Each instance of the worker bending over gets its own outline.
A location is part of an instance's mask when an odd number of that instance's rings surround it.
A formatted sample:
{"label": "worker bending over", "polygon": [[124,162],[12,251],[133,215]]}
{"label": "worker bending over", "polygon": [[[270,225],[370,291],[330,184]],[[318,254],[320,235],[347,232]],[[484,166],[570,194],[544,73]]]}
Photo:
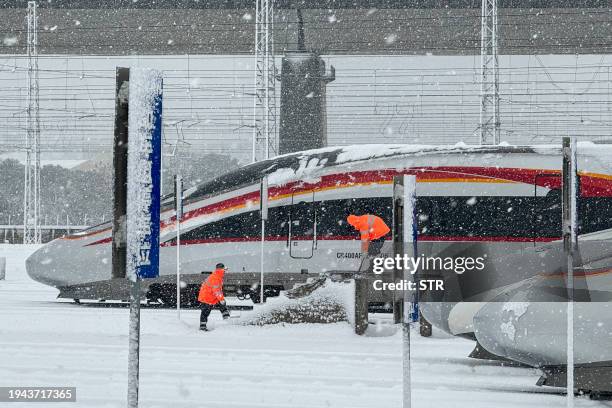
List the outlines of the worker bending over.
{"label": "worker bending over", "polygon": [[384,236],[390,232],[390,229],[384,221],[380,217],[371,214],[367,214],[359,216],[351,214],[347,218],[348,223],[360,232],[361,244],[361,249],[362,253],[374,256],[378,255],[380,252],[384,243]]}

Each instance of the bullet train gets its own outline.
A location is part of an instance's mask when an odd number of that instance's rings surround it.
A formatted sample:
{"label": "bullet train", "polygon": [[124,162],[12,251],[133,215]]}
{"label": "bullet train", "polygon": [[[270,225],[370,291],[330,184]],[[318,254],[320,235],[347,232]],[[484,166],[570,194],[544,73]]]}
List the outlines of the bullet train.
{"label": "bullet train", "polygon": [[[181,269],[186,278],[207,271],[220,260],[230,268],[229,280],[255,274],[259,277],[261,229],[259,206],[259,191],[261,178],[267,175],[269,186],[269,218],[265,230],[265,275],[272,286],[286,286],[291,276],[333,271],[355,271],[360,265],[359,235],[345,222],[348,214],[375,213],[392,225],[392,178],[400,174],[416,174],[418,184],[419,242],[453,248],[452,242],[472,242],[480,246],[498,242],[515,244],[519,248],[530,248],[559,238],[560,232],[560,208],[556,201],[560,193],[560,149],[552,146],[464,146],[359,145],[314,150],[285,155],[243,167],[183,192],[184,216],[181,222]],[[33,254],[26,263],[28,273],[33,279],[58,288],[62,297],[103,298],[111,285],[111,222],[51,241]],[[609,199],[612,189],[607,146],[585,145],[580,156],[585,163],[585,170],[581,176],[582,200],[585,214],[582,229],[586,232],[612,228]],[[173,207],[174,197],[169,196],[162,199],[160,243],[160,276],[166,277],[175,275],[176,223]]]}
{"label": "bullet train", "polygon": [[[541,369],[544,373],[538,382],[539,385],[566,387],[567,331],[568,296],[566,266],[561,264],[566,260],[562,257],[563,244],[556,240],[541,252],[550,252],[548,258],[558,260],[556,264],[530,278],[519,282],[512,287],[493,295],[485,302],[474,303],[470,313],[474,337],[481,348],[494,355]],[[589,393],[593,397],[612,395],[612,350],[610,343],[612,326],[612,229],[579,235],[574,258],[574,278],[573,327],[575,392]]]}
{"label": "bullet train", "polygon": [[[226,278],[226,290],[258,301],[261,234],[260,211],[260,180],[268,177],[269,217],[265,227],[264,264],[266,295],[274,295],[320,273],[353,273],[361,267],[359,235],[345,220],[349,214],[376,213],[392,226],[392,182],[395,175],[414,174],[417,178],[418,252],[430,256],[488,256],[485,270],[445,276],[446,290],[441,294],[424,294],[421,304],[422,313],[432,324],[449,333],[477,340],[480,356],[505,358],[544,369],[543,385],[563,385],[564,325],[563,280],[561,237],[561,148],[556,146],[465,146],[360,145],[299,152],[248,165],[182,192],[185,207],[180,236],[183,303],[193,300],[203,272],[210,271],[215,263],[222,261],[230,268]],[[605,301],[612,295],[612,284],[609,280],[612,245],[605,245],[612,236],[612,146],[580,143],[578,158],[579,180],[579,249],[576,264],[582,290],[594,302],[575,304],[581,316],[575,329],[580,338],[575,361],[583,367],[577,378],[577,389],[607,391],[610,387],[594,380],[612,361],[612,353],[604,340],[611,334],[612,316]],[[111,222],[54,240],[34,253],[26,262],[27,272],[35,280],[59,288],[59,297],[79,299],[128,299],[125,279],[111,279]],[[160,278],[144,280],[142,290],[150,300],[174,303],[177,231],[172,196],[162,198],[160,244]]]}
{"label": "bullet train", "polygon": [[[245,166],[183,192],[185,218],[181,220],[181,262],[184,302],[192,301],[203,274],[218,262],[224,262],[230,269],[226,279],[226,290],[257,300],[260,263],[261,228],[259,207],[260,181],[266,175],[269,185],[269,218],[265,226],[264,273],[266,294],[273,295],[319,273],[344,273],[357,271],[361,263],[359,236],[345,220],[349,214],[374,213],[392,225],[392,183],[394,175],[413,174],[417,176],[418,250],[431,255],[451,255],[488,254],[489,264],[483,271],[449,276],[444,297],[422,303],[423,315],[435,325],[452,334],[476,339],[486,325],[484,316],[479,321],[479,331],[474,328],[474,318],[488,301],[543,273],[557,273],[554,248],[561,235],[560,187],[561,149],[557,146],[465,146],[360,145],[326,148],[289,154]],[[26,262],[28,274],[34,279],[59,289],[59,297],[78,299],[128,299],[125,279],[111,279],[111,222],[54,240],[35,252]],[[612,147],[580,143],[579,147],[580,193],[580,234],[591,234],[612,229]],[[150,300],[175,303],[176,221],[173,208],[174,196],[162,198],[160,243],[160,278],[144,280],[142,290]],[[607,263],[608,252],[606,248],[599,257],[595,252],[585,262]],[[493,354],[515,358],[511,353],[501,352],[487,342]],[[546,251],[551,251],[545,262],[537,262]]]}

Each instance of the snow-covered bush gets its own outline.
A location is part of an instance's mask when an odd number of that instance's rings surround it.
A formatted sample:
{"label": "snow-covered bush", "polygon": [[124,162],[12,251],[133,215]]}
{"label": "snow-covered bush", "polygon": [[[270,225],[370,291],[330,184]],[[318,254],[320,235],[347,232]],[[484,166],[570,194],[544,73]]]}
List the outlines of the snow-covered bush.
{"label": "snow-covered bush", "polygon": [[240,320],[243,325],[264,325],[282,323],[296,324],[301,323],[333,323],[343,321],[351,322],[354,312],[354,285],[349,283],[333,283],[328,280],[325,285],[305,297],[294,299],[290,299],[282,294],[278,297],[268,299],[266,304],[256,308],[252,312],[243,314]]}

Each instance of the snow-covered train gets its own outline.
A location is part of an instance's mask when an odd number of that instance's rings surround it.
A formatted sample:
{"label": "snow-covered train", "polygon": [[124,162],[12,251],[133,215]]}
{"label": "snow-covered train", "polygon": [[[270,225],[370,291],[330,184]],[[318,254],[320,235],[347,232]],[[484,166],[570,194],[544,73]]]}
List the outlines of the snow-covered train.
{"label": "snow-covered train", "polygon": [[[548,384],[560,385],[565,343],[558,334],[563,326],[563,303],[551,303],[562,285],[560,237],[561,233],[561,148],[557,146],[464,146],[361,145],[313,150],[285,155],[246,166],[184,192],[185,216],[181,224],[181,267],[185,284],[183,303],[193,298],[203,272],[210,271],[216,262],[224,262],[231,270],[226,276],[226,289],[257,301],[260,253],[259,188],[263,175],[269,178],[269,215],[265,235],[265,293],[273,295],[321,272],[354,272],[361,264],[359,236],[345,220],[349,214],[374,213],[392,225],[392,181],[394,175],[413,174],[417,175],[418,247],[429,254],[489,254],[490,266],[482,271],[454,276],[447,286],[448,297],[421,304],[422,312],[431,323],[449,333],[475,339],[484,352],[548,369]],[[61,297],[80,299],[127,299],[125,279],[111,279],[111,223],[107,223],[50,242],[27,259],[27,271],[33,279],[59,288]],[[605,245],[612,236],[612,146],[580,143],[578,158],[579,182],[579,277],[582,287],[598,300],[611,299],[612,246]],[[578,387],[588,390],[607,390],[592,380],[600,371],[588,371],[591,366],[612,366],[612,354],[602,333],[612,326],[612,312],[605,303],[596,302],[576,306],[589,316],[577,326],[589,347],[581,347],[577,359],[587,374],[577,380]],[[149,299],[174,303],[176,232],[172,196],[163,198],[161,220],[160,279],[145,279],[142,289]],[[581,241],[594,241],[590,247]]]}
{"label": "snow-covered train", "polygon": [[[227,287],[247,292],[258,282],[260,249],[259,190],[261,178],[267,174],[269,185],[269,220],[266,226],[264,271],[271,294],[321,272],[357,270],[360,264],[358,235],[346,221],[348,214],[375,213],[392,225],[392,177],[399,174],[416,174],[418,184],[419,242],[444,242],[463,241],[492,242],[509,241],[526,247],[558,238],[560,234],[560,207],[553,205],[560,192],[560,149],[549,146],[441,147],[401,145],[362,145],[320,149],[281,156],[246,166],[184,192],[185,217],[181,223],[181,270],[188,285],[192,277],[199,283],[202,272],[209,271],[216,262],[222,261],[231,269],[227,277]],[[60,289],[60,297],[86,299],[124,299],[127,293],[120,282],[111,279],[111,223],[105,223],[81,232],[54,240],[33,254],[27,261],[27,271],[32,278]],[[606,160],[607,148],[592,145],[583,147],[581,157],[591,157],[581,178],[583,200],[590,215],[582,229],[586,232],[612,228],[612,213],[608,198],[612,191],[611,171]],[[175,269],[176,232],[172,195],[163,198],[161,220],[160,278],[143,284],[143,291],[157,291],[161,285],[172,286]],[[171,297],[172,290],[161,291]]]}

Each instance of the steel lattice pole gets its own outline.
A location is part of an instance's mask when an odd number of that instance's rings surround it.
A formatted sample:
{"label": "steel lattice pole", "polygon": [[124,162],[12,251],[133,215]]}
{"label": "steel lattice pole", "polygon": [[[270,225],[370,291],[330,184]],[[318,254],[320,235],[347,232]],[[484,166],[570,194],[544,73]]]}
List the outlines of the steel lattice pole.
{"label": "steel lattice pole", "polygon": [[41,242],[41,233],[39,225],[41,194],[40,165],[40,132],[39,109],[39,89],[37,39],[37,6],[35,1],[29,1],[27,12],[27,53],[28,59],[27,80],[28,88],[26,118],[27,122],[25,144],[26,158],[24,180],[24,231],[23,242],[29,244]]}
{"label": "steel lattice pole", "polygon": [[497,17],[498,12],[497,5],[497,0],[482,0],[481,15],[481,79],[480,144],[498,144],[500,140],[499,88],[498,44],[498,39],[497,32],[498,28]]}
{"label": "steel lattice pole", "polygon": [[255,62],[253,135],[252,158],[253,162],[269,158],[271,153],[276,153],[276,125],[275,92],[275,71],[273,35],[274,5],[273,0],[256,0],[255,9]]}
{"label": "steel lattice pole", "polygon": [[257,121],[258,115],[258,104],[259,106],[258,98],[259,94],[258,89],[259,77],[258,73],[260,53],[259,37],[260,23],[260,0],[255,0],[255,32],[254,55],[254,75],[253,108],[253,124],[252,147],[252,162],[257,162],[257,151],[258,129],[259,129]]}

